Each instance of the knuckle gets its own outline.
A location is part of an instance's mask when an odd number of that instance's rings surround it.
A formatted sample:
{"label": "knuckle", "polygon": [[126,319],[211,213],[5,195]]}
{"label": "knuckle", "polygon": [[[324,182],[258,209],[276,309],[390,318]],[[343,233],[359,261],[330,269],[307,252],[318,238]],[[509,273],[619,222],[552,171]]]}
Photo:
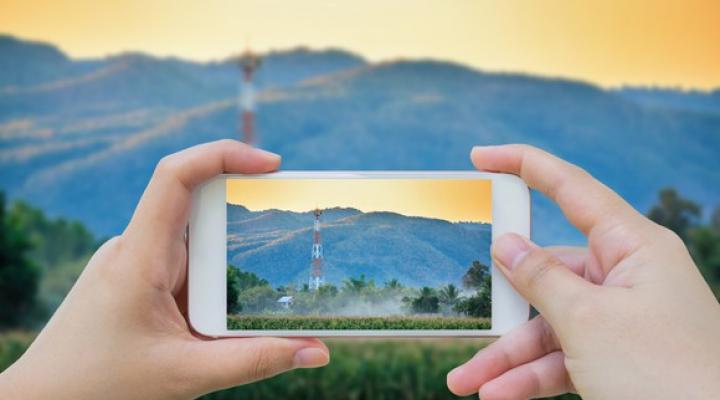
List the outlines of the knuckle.
{"label": "knuckle", "polygon": [[237,146],[244,147],[248,146],[246,144],[232,139],[225,138],[223,139],[217,140],[216,142],[219,146],[224,148],[228,147]]}
{"label": "knuckle", "polygon": [[103,250],[111,254],[116,254],[122,251],[122,249],[125,245],[123,236],[117,235],[110,238],[106,241],[100,246],[100,250]]}
{"label": "knuckle", "polygon": [[538,148],[532,145],[527,144],[523,143],[519,143],[521,144],[515,144],[515,145],[520,151],[525,152],[538,152],[543,151]]}
{"label": "knuckle", "polygon": [[548,274],[555,268],[561,266],[561,262],[557,258],[539,250],[533,250],[517,267],[517,273],[521,278],[524,286],[531,291],[537,291],[543,284]]}
{"label": "knuckle", "polygon": [[175,154],[173,154],[162,157],[157,164],[155,170],[155,175],[162,177],[165,176],[171,176],[176,174],[179,167],[179,163]]}
{"label": "knuckle", "polygon": [[660,235],[661,241],[664,245],[674,249],[683,247],[684,249],[685,245],[682,239],[677,233],[672,230],[668,228],[663,226],[659,226]]}
{"label": "knuckle", "polygon": [[114,236],[101,245],[88,262],[88,269],[91,270],[100,272],[100,276],[103,276],[111,271],[109,260],[116,260],[122,255],[124,247],[126,246],[124,238],[121,236]]}

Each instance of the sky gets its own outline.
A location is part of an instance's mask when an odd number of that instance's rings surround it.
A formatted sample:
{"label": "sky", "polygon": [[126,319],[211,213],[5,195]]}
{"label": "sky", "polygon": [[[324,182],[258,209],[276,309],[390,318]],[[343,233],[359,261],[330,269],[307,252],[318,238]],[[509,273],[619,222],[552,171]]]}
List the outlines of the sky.
{"label": "sky", "polygon": [[285,49],[300,45],[318,48],[338,47],[354,51],[374,61],[408,58],[429,58],[453,61],[488,71],[505,71],[586,80],[606,87],[630,84],[706,89],[720,87],[720,0],[497,0],[347,0],[343,1],[225,0],[190,1],[174,0],[34,0],[18,1],[0,0],[0,31],[24,38],[53,42],[73,57],[96,57],[129,50],[201,60],[221,59],[244,48],[248,42],[256,50]]}
{"label": "sky", "polygon": [[475,179],[471,180],[393,179],[262,179],[228,179],[226,185],[226,199],[228,203],[243,205],[252,211],[276,209],[299,212],[305,212],[316,208],[351,207],[365,212],[386,211],[398,213],[408,216],[417,216],[441,219],[454,222],[463,221],[492,223],[492,206],[491,181]]}

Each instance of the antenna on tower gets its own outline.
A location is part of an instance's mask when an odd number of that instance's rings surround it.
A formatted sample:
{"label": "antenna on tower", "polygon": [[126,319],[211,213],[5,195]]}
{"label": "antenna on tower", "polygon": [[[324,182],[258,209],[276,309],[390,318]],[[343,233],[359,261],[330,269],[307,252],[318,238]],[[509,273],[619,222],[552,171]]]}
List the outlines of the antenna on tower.
{"label": "antenna on tower", "polygon": [[250,50],[249,46],[246,45],[246,49],[238,58],[238,65],[241,71],[241,81],[238,101],[240,133],[243,141],[248,144],[255,144],[255,97],[253,81],[254,75],[257,70],[260,66],[262,60],[260,56]]}
{"label": "antenna on tower", "polygon": [[311,256],[311,268],[309,282],[309,290],[317,290],[324,284],[323,269],[323,252],[320,231],[320,218],[322,214],[322,210],[316,207],[313,213],[315,218],[314,222],[313,237],[313,242]]}

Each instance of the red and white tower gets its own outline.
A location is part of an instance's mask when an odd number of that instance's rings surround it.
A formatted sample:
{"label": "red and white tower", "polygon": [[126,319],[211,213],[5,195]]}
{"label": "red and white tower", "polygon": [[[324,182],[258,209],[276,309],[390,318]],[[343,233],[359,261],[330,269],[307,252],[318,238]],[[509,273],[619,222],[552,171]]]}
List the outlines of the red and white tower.
{"label": "red and white tower", "polygon": [[323,270],[322,272],[323,262],[323,252],[320,231],[320,217],[322,214],[322,210],[316,208],[314,212],[315,219],[313,233],[313,241],[311,257],[311,270],[309,282],[309,286],[310,290],[318,290],[324,283]]}
{"label": "red and white tower", "polygon": [[261,57],[248,49],[238,59],[242,75],[238,101],[239,115],[239,122],[238,126],[241,127],[241,135],[245,143],[250,144],[254,144],[256,139],[255,136],[255,96],[253,84],[253,80],[254,74],[261,64]]}

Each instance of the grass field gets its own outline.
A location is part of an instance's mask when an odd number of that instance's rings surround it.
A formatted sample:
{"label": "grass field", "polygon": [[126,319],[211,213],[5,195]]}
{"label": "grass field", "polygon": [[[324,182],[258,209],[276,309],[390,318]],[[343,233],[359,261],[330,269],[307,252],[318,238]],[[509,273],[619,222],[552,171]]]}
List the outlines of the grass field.
{"label": "grass field", "polygon": [[[489,342],[481,339],[364,339],[335,339],[326,341],[331,351],[331,364],[323,368],[292,371],[267,380],[224,390],[205,396],[205,400],[274,399],[280,398],[321,400],[326,399],[419,399],[458,399],[447,390],[445,376],[451,369],[470,358],[478,350]],[[0,373],[20,356],[35,337],[35,332],[9,332],[0,334]],[[559,400],[578,400],[577,396],[567,395],[552,398]]]}
{"label": "grass field", "polygon": [[326,317],[284,316],[229,316],[227,320],[228,329],[257,330],[384,330],[409,330],[444,329],[450,330],[473,329],[489,329],[491,325],[489,318],[453,317],[402,317],[398,316],[390,317]]}

